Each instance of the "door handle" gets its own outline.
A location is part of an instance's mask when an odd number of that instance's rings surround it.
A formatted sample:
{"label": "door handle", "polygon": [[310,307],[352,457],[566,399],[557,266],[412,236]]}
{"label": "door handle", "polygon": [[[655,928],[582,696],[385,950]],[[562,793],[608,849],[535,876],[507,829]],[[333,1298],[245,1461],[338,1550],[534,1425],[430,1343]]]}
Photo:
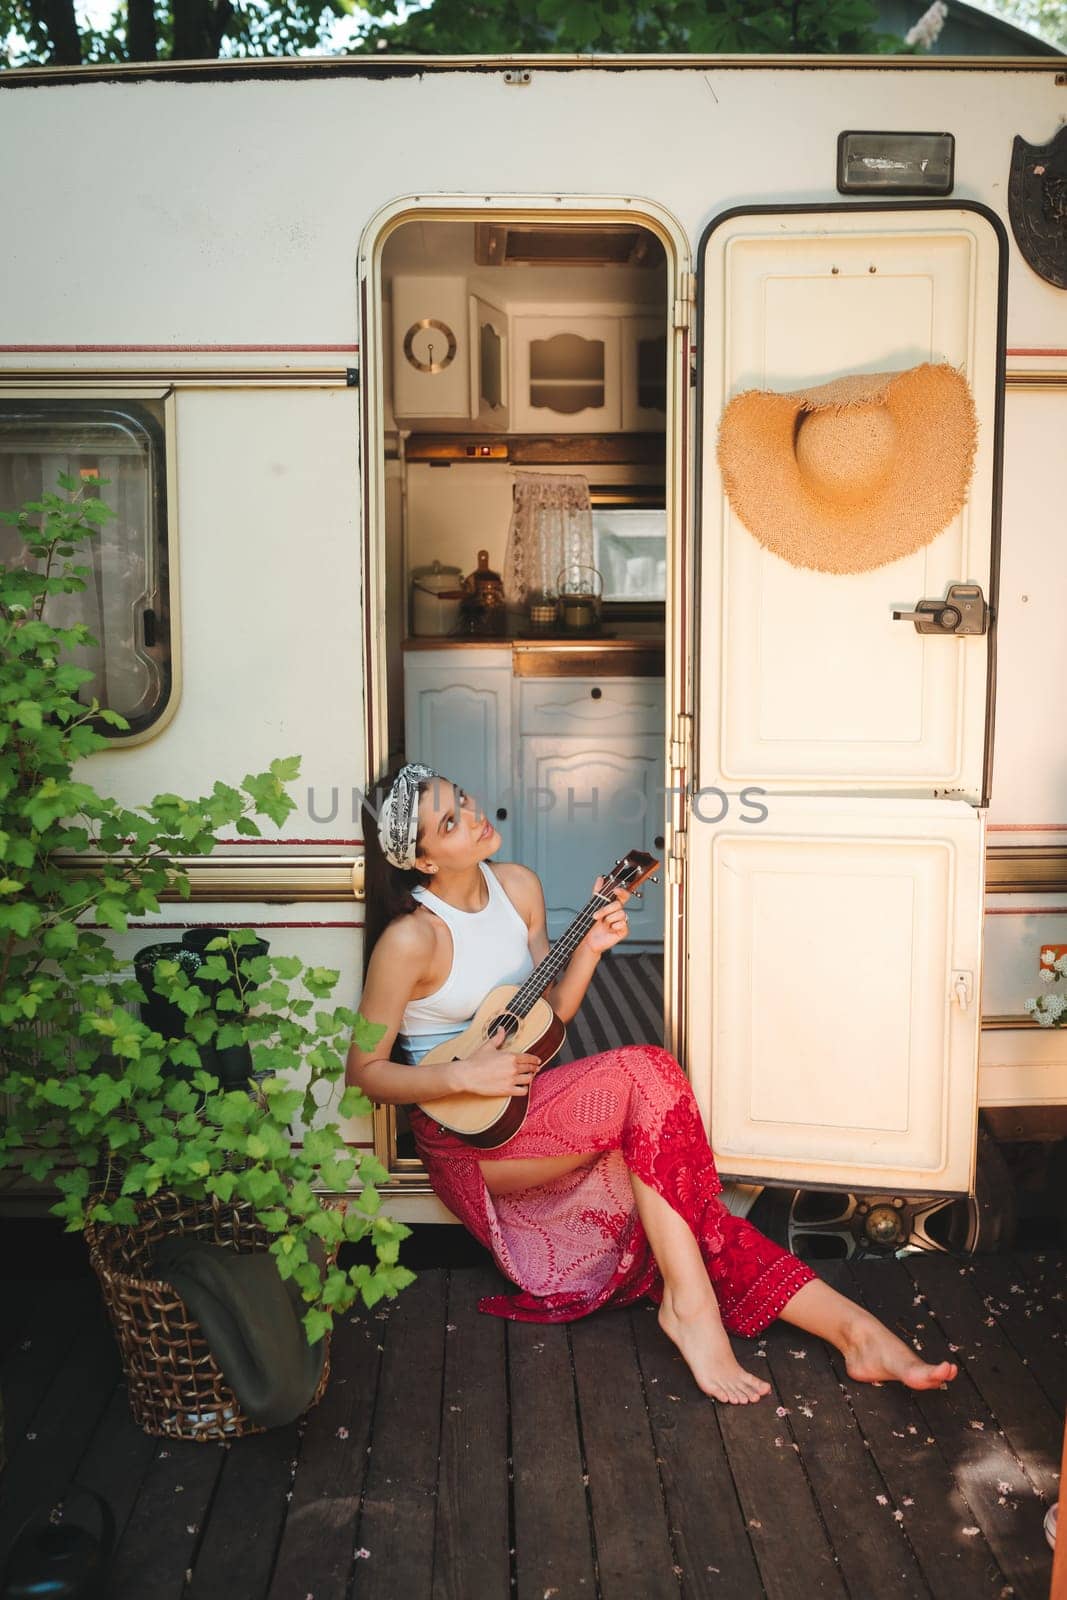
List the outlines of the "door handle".
{"label": "door handle", "polygon": [[966,583],[952,583],[944,600],[921,599],[913,611],[893,610],[893,620],[907,620],[913,623],[918,633],[930,635],[973,636],[985,634],[989,623],[989,610],[980,586]]}
{"label": "door handle", "polygon": [[953,996],[961,1011],[967,1010],[971,1001],[973,993],[973,974],[969,971],[957,970],[952,973],[952,986]]}

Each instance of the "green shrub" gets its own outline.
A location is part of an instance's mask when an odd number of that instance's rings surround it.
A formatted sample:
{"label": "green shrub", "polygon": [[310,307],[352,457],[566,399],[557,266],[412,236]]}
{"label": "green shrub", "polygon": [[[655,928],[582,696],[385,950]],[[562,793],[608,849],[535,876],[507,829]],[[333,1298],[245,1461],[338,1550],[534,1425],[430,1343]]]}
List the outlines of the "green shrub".
{"label": "green shrub", "polygon": [[[135,1223],[135,1199],[166,1189],[180,1195],[249,1201],[273,1238],[270,1247],[283,1278],[296,1277],[309,1308],[302,1319],[311,1343],[360,1295],[369,1307],[414,1280],[398,1260],[398,1246],[411,1229],[381,1213],[378,1188],[388,1175],[372,1154],[346,1148],[335,1119],[372,1111],[363,1091],[348,1086],[332,1104],[350,1038],[371,1049],[383,1031],[344,1006],[327,1007],[340,973],[241,949],[257,940],[251,929],[235,929],[208,945],[203,965],[191,977],[176,958],[155,963],[156,992],[180,1007],[186,1026],[179,1037],[163,1037],[126,1008],[149,997],[88,919],[123,933],[131,915],[158,911],[161,891],[190,895],[188,876],[171,858],[210,854],[221,827],[260,836],[254,815],[280,825],[296,805],[284,788],[299,772],[299,757],[279,759],[235,788],[220,781],[198,800],[166,792],[133,811],[72,776],[75,763],[110,743],[92,721],[128,728],[122,715],[76,697],[91,673],[72,659],[79,645],[97,642],[84,626],[56,629],[44,618],[49,594],[83,589],[86,569],[69,559],[114,513],[94,492],[108,480],[59,477],[61,490],[1,515],[23,538],[30,562],[0,566],[0,1090],[10,1098],[11,1112],[0,1140],[0,1164],[54,1185],[61,1197],[51,1209],[74,1232],[89,1222]],[[330,1246],[370,1235],[377,1264],[330,1268],[323,1279],[307,1250],[316,1234]],[[247,1044],[255,1075],[245,1086],[227,1088],[201,1063],[201,1048],[221,1050]],[[355,1176],[362,1186],[340,1207],[323,1205],[313,1185],[344,1193]],[[302,1148],[294,1148],[289,1124],[299,1110],[306,1126]]]}

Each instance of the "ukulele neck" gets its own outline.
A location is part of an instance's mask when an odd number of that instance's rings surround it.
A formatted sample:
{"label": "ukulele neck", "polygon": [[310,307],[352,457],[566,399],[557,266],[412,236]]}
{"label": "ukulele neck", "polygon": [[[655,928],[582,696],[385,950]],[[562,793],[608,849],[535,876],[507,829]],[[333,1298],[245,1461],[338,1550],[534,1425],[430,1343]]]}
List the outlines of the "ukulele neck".
{"label": "ukulele neck", "polygon": [[596,912],[602,907],[611,903],[615,895],[595,893],[526,980],[508,1005],[509,1013],[522,1017],[528,1015],[536,1002],[564,970],[575,950],[593,924]]}

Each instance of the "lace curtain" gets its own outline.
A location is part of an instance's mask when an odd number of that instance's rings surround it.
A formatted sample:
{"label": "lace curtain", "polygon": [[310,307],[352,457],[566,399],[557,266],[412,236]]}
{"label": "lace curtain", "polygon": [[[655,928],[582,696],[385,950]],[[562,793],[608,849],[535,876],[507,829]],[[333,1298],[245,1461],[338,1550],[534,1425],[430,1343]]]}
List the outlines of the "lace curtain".
{"label": "lace curtain", "polygon": [[513,507],[506,548],[503,577],[506,603],[513,608],[523,608],[540,597],[553,598],[557,595],[556,580],[561,569],[574,563],[593,564],[593,533],[588,480],[580,475],[552,475],[532,473],[516,473],[513,489]]}

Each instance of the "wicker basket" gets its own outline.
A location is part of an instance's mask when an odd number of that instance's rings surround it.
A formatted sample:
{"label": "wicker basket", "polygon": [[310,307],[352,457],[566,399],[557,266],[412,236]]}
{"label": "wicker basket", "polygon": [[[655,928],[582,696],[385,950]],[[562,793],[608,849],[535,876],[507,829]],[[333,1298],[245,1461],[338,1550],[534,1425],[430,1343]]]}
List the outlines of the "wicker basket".
{"label": "wicker basket", "polygon": [[[199,1326],[172,1284],[144,1275],[161,1239],[178,1231],[246,1253],[267,1248],[272,1237],[255,1218],[253,1205],[246,1201],[225,1204],[214,1197],[195,1199],[162,1192],[135,1202],[141,1222],[134,1226],[86,1224],[84,1231],[90,1255],[119,1344],[133,1417],[150,1435],[198,1440],[229,1439],[268,1430],[245,1416],[232,1389],[227,1385]],[[322,1374],[308,1409],[319,1402],[326,1389],[330,1371],[328,1330]],[[327,1268],[336,1260],[337,1246],[327,1253]]]}

